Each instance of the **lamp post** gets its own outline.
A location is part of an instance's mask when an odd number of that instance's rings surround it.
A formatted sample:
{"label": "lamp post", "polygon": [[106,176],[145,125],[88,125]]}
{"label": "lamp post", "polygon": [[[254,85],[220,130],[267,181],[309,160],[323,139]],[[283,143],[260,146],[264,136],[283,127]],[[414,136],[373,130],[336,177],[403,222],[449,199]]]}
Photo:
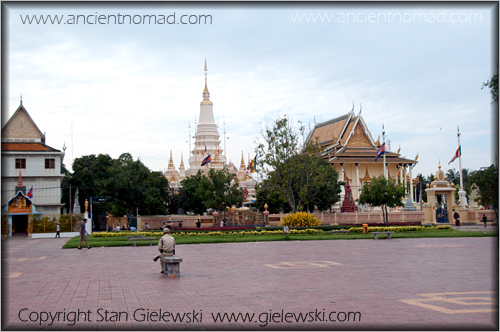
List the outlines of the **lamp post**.
{"label": "lamp post", "polygon": [[268,224],[268,216],[270,212],[268,211],[268,207],[267,203],[264,205],[265,211],[263,212],[264,216],[264,225],[267,226]]}
{"label": "lamp post", "polygon": [[214,221],[214,223],[217,223],[217,218],[218,212],[217,211],[213,211]]}

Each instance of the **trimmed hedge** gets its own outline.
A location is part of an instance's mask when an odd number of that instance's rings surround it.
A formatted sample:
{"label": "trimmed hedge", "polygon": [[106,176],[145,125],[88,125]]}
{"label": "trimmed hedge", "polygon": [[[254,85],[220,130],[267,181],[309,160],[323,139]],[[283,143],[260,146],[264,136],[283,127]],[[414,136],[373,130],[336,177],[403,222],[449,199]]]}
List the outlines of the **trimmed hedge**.
{"label": "trimmed hedge", "polygon": [[321,222],[317,219],[314,216],[314,215],[308,212],[297,212],[293,214],[288,214],[284,217],[283,218],[281,224],[284,225],[294,227],[309,227],[320,226]]}

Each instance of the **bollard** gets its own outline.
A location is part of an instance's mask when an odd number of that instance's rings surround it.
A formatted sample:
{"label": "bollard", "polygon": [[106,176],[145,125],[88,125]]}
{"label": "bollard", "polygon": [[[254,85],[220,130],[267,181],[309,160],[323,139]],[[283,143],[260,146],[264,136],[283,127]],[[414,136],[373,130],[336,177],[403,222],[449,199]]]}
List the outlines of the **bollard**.
{"label": "bollard", "polygon": [[368,224],[364,224],[362,225],[363,227],[363,234],[367,234],[369,233],[368,230]]}

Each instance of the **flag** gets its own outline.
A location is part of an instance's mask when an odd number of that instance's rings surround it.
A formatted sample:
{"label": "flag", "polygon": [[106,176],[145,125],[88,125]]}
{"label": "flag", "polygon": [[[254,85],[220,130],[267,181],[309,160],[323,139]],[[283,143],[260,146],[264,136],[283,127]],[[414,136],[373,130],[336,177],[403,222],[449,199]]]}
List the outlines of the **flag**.
{"label": "flag", "polygon": [[457,149],[455,154],[448,164],[448,165],[453,162],[457,158],[461,156],[461,146],[459,146],[458,149]]}
{"label": "flag", "polygon": [[257,154],[250,162],[249,166],[247,168],[249,171],[250,169],[250,173],[256,172],[256,162]]}
{"label": "flag", "polygon": [[30,190],[29,190],[27,194],[28,198],[31,198],[29,199],[33,198],[33,185]]}
{"label": "flag", "polygon": [[375,157],[375,161],[377,161],[378,157],[379,157],[384,154],[385,154],[385,144],[386,143],[382,144],[378,150],[376,155]]}
{"label": "flag", "polygon": [[211,162],[211,156],[210,154],[205,158],[204,158],[201,164],[201,166],[203,166]]}

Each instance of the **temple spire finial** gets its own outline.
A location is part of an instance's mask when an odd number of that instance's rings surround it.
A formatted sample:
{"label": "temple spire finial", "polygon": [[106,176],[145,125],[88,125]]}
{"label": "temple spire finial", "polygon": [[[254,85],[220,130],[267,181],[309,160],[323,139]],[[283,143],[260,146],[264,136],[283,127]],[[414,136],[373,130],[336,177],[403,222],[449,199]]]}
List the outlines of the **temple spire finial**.
{"label": "temple spire finial", "polygon": [[24,104],[22,102],[22,92],[20,95],[20,105]]}
{"label": "temple spire finial", "polygon": [[207,66],[206,57],[205,60],[205,64],[204,68],[205,74],[205,85],[204,90],[202,96],[203,96],[203,100],[200,105],[213,105],[211,101],[209,100],[210,96],[207,83]]}

